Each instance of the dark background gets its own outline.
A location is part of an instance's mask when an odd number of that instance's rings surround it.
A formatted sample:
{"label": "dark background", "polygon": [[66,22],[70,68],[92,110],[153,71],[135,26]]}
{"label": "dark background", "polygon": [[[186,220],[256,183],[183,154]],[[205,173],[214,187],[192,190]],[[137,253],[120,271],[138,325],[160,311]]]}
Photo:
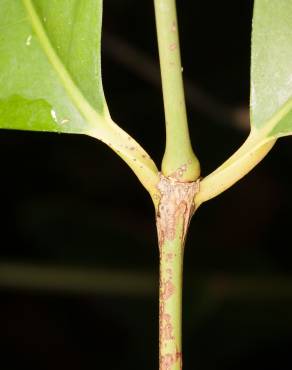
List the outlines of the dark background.
{"label": "dark background", "polygon": [[[0,356],[3,368],[11,370],[27,367],[32,370],[157,369],[158,254],[152,205],[148,195],[124,163],[100,142],[81,136],[2,131],[0,137],[1,172],[0,317]],[[290,246],[292,199],[290,190],[292,182],[292,153],[291,138],[281,140],[266,159],[248,176],[222,195],[202,206],[192,222],[186,247],[184,285],[184,369],[214,370],[291,368],[292,320],[292,255]],[[196,96],[189,100],[189,117],[191,136],[205,176],[231,154],[248,135],[247,124],[237,124],[246,114],[248,108],[252,1],[246,0],[209,2],[185,0],[178,2],[184,76],[193,86],[206,94],[202,103]],[[113,118],[142,144],[159,165],[162,157],[164,144],[164,124],[161,91],[147,75],[114,56],[105,44],[103,54],[103,76],[106,95]],[[157,49],[152,1],[106,0],[104,4],[104,22],[105,38],[111,35],[157,63]],[[210,95],[218,105],[218,111],[204,106]],[[235,112],[234,119],[224,119],[225,112]]]}

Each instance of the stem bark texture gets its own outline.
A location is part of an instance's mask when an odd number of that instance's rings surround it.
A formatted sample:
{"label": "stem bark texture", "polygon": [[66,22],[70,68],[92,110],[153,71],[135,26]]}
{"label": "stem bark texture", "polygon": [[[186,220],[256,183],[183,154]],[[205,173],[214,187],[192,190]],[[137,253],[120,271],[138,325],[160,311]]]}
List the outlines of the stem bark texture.
{"label": "stem bark texture", "polygon": [[159,314],[159,370],[182,370],[182,286],[184,245],[189,223],[194,211],[194,199],[195,195],[198,191],[198,182],[186,183],[179,182],[175,179],[165,177],[161,175],[158,187],[161,197],[156,217],[159,243],[160,261]]}

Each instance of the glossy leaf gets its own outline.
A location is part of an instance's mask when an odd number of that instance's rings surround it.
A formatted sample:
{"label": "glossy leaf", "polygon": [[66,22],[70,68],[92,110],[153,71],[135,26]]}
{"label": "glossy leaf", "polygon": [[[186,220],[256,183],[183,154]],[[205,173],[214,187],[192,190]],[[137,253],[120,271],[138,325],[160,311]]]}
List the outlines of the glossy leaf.
{"label": "glossy leaf", "polygon": [[213,172],[201,181],[199,193],[196,200],[198,206],[202,203],[218,195],[238,181],[257,165],[271,149],[279,137],[292,134],[292,0],[254,0],[254,8],[252,38],[251,77],[251,95],[250,99],[251,113],[251,131],[246,141],[235,153]]}
{"label": "glossy leaf", "polygon": [[[107,109],[102,89],[100,65],[101,5],[101,1],[53,0],[48,1],[44,0],[27,1],[13,0],[0,0],[0,79],[1,83],[0,92],[0,127],[7,128],[84,133],[90,124],[76,108],[76,102],[72,101],[72,94],[80,93],[102,117]],[[36,25],[40,31],[38,36],[35,30]]]}
{"label": "glossy leaf", "polygon": [[263,132],[263,136],[273,137],[275,138],[292,133],[292,2],[289,0],[255,0],[253,23],[252,42],[251,85],[251,123],[252,129]]}
{"label": "glossy leaf", "polygon": [[0,128],[88,134],[101,140],[113,149],[134,171],[145,187],[153,193],[158,177],[158,170],[149,156],[133,139],[111,120],[102,88],[100,47],[102,15],[102,0],[0,0]]}

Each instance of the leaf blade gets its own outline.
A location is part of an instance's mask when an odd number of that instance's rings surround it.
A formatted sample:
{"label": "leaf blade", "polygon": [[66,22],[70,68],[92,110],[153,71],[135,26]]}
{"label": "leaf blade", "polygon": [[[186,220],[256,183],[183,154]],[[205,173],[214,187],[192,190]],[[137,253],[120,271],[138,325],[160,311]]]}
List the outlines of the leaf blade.
{"label": "leaf blade", "polygon": [[[74,87],[70,78],[50,47],[49,42],[45,42],[45,36],[40,42],[24,5],[33,10],[32,2],[26,0],[22,2],[18,0],[2,0],[0,5],[7,23],[1,26],[5,28],[0,37],[0,51],[1,55],[0,66],[0,80],[1,84],[0,95],[0,128],[15,128],[76,133],[84,133],[88,127],[88,123],[79,112],[68,93],[68,86],[74,93]],[[22,127],[14,127],[14,121],[9,121],[9,117],[5,117],[9,101],[15,102],[16,98],[29,101],[31,107],[41,100],[46,103],[46,109],[42,111],[42,117],[44,121],[41,121],[33,127],[27,123],[35,118],[27,119],[27,114],[18,116],[18,122],[22,121]],[[30,14],[33,20],[38,23],[34,14]],[[63,83],[60,83],[60,73],[63,78]],[[15,110],[13,103],[9,109]],[[78,93],[78,89],[75,89],[75,94]],[[33,108],[32,112],[37,111]]]}
{"label": "leaf blade", "polygon": [[[251,126],[252,130],[262,131],[262,136],[267,136],[275,138],[292,133],[292,123],[290,119],[292,106],[292,3],[288,0],[276,1],[270,0],[255,0],[253,21],[252,44],[251,73],[251,95],[250,99],[251,111]],[[290,120],[291,124],[287,124]]]}
{"label": "leaf blade", "polygon": [[[46,29],[48,9],[57,5],[66,4],[68,0],[61,2],[54,0],[47,2],[40,0],[0,0],[0,9],[7,17],[0,17],[0,25],[5,31],[0,34],[0,103],[0,128],[47,131],[88,134],[102,141],[113,149],[130,167],[153,197],[157,193],[158,172],[156,165],[140,145],[111,120],[105,100],[102,87],[100,65],[101,6],[103,0],[72,0],[72,4],[93,5],[93,9],[100,10],[99,19],[93,17],[97,30],[94,34],[99,43],[92,45],[89,39],[90,53],[85,53],[83,43],[90,38],[90,27],[79,33],[81,44],[77,48],[79,55],[86,59],[90,59],[93,52],[95,57],[95,61],[72,61],[73,57],[70,53],[77,46],[60,39],[60,33],[54,34],[50,40],[50,28],[54,30],[53,24]],[[65,48],[69,52],[67,60],[64,56]],[[87,13],[93,10],[87,7]],[[98,48],[93,50],[94,45]]]}
{"label": "leaf blade", "polygon": [[93,1],[89,0],[67,0],[63,1],[55,0],[34,0],[33,3],[40,20],[45,31],[48,35],[51,43],[58,56],[69,73],[71,78],[78,87],[86,99],[95,110],[102,113],[106,105],[102,84],[101,73],[101,60],[100,56],[101,42],[102,6],[102,0],[97,0]]}

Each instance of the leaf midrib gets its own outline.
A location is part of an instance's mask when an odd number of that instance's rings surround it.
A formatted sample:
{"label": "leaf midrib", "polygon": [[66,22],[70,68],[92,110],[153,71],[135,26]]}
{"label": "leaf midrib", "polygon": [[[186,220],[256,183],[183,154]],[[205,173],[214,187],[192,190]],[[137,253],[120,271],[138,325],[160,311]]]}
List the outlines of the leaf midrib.
{"label": "leaf midrib", "polygon": [[[292,109],[292,98],[291,96],[280,108],[280,109],[275,112],[270,119],[266,120],[266,121],[263,125],[262,123],[262,128],[256,128],[256,126],[253,126],[255,131],[257,131],[259,136],[262,138],[266,135],[268,137],[269,135],[277,125]],[[281,135],[275,135],[275,137],[279,137]]]}
{"label": "leaf midrib", "polygon": [[156,184],[158,181],[158,170],[151,158],[147,159],[147,154],[143,148],[137,143],[136,144],[143,158],[146,153],[145,160],[136,157],[133,163],[133,154],[124,149],[126,141],[122,139],[121,132],[127,137],[131,137],[112,121],[107,108],[106,102],[104,100],[104,117],[99,113],[90,105],[74,82],[52,46],[31,0],[21,0],[28,16],[28,19],[39,40],[40,45],[60,79],[63,86],[80,112],[92,127],[83,132],[98,139],[109,145],[112,137],[113,143],[118,135],[119,143],[116,147],[112,145],[112,149],[124,159],[126,163],[130,166],[143,184],[153,197],[156,192]]}
{"label": "leaf midrib", "polygon": [[87,122],[93,126],[97,128],[96,126],[101,123],[106,125],[108,117],[104,117],[100,114],[90,105],[74,82],[70,75],[58,56],[51,44],[49,40],[41,22],[33,5],[31,0],[22,0],[23,3],[28,16],[28,19],[32,26],[40,42],[41,46],[48,58],[52,66],[59,77],[63,86],[71,98],[81,114],[86,118]]}

